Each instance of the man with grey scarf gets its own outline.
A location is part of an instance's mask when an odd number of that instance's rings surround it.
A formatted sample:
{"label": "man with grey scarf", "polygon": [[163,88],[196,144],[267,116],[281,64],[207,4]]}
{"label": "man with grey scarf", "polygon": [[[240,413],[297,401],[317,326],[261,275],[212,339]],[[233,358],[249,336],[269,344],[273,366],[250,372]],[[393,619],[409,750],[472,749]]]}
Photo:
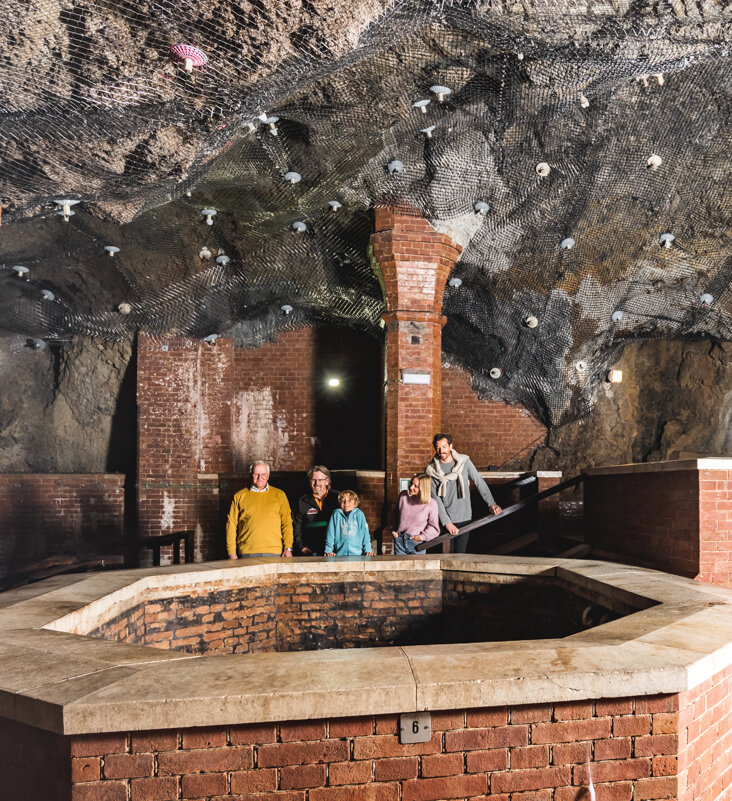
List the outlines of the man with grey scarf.
{"label": "man with grey scarf", "polygon": [[432,495],[437,501],[440,524],[453,538],[450,542],[452,553],[466,553],[467,549],[470,533],[457,536],[459,528],[471,521],[472,515],[469,487],[469,482],[472,481],[493,515],[502,512],[501,508],[495,501],[487,485],[468,456],[455,451],[452,446],[452,436],[444,433],[437,433],[432,441],[436,456],[424,471],[432,478]]}

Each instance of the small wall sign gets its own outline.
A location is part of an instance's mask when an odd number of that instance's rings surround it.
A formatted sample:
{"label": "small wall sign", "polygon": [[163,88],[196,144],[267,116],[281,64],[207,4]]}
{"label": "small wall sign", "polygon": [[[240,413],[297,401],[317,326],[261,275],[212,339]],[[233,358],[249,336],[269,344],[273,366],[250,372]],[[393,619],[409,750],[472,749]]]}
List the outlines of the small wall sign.
{"label": "small wall sign", "polygon": [[432,732],[431,725],[431,714],[428,712],[416,712],[414,713],[405,713],[400,716],[400,743],[406,744],[426,742],[430,740]]}

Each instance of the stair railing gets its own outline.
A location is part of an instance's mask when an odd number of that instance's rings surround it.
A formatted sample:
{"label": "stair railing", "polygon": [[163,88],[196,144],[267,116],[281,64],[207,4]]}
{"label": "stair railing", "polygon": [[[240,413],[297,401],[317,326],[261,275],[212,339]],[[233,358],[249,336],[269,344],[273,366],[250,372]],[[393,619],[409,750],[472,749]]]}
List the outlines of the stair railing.
{"label": "stair railing", "polygon": [[[584,479],[584,473],[573,478],[568,479],[550,488],[529,496],[506,508],[496,515],[488,515],[471,522],[460,528],[456,535],[444,534],[416,546],[416,551],[423,551],[438,544],[450,541],[454,537],[471,532],[479,528],[486,527],[517,513],[543,499],[569,488],[578,486]],[[502,486],[502,488],[521,486],[531,482],[525,479],[520,479]],[[535,480],[535,477],[528,477]]]}

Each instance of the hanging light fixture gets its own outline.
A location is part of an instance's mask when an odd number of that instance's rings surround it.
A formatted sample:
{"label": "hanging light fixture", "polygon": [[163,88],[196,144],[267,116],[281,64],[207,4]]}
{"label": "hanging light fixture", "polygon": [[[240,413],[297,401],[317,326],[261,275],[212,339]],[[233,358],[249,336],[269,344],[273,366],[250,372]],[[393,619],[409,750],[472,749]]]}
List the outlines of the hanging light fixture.
{"label": "hanging light fixture", "polygon": [[79,203],[79,200],[67,199],[53,201],[60,208],[56,213],[63,217],[64,221],[68,222],[71,216],[75,214],[71,207]]}
{"label": "hanging light fixture", "polygon": [[445,98],[452,93],[452,90],[448,87],[441,85],[434,85],[430,87],[430,91],[436,95],[439,102],[444,102]]}

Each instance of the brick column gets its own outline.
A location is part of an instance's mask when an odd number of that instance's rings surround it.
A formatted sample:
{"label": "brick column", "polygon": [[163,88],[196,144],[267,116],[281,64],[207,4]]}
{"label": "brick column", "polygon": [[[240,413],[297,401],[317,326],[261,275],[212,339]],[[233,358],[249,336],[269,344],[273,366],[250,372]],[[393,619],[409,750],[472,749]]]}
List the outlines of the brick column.
{"label": "brick column", "polygon": [[218,473],[231,472],[231,412],[233,341],[220,338],[213,346],[190,338],[154,337],[141,334],[138,340],[138,525],[141,536],[155,535],[191,528],[196,530],[195,555],[197,560],[213,558],[220,549],[221,534],[218,530]]}
{"label": "brick column", "polygon": [[[423,468],[432,456],[431,441],[441,424],[441,331],[444,320],[441,313],[444,290],[448,277],[462,250],[446,235],[438,233],[418,212],[377,207],[375,218],[375,232],[371,238],[374,254],[382,273],[387,304],[386,321],[386,395],[385,404],[386,426],[386,501],[394,504],[399,491],[399,480]],[[429,384],[403,384],[403,371],[427,376]]]}

